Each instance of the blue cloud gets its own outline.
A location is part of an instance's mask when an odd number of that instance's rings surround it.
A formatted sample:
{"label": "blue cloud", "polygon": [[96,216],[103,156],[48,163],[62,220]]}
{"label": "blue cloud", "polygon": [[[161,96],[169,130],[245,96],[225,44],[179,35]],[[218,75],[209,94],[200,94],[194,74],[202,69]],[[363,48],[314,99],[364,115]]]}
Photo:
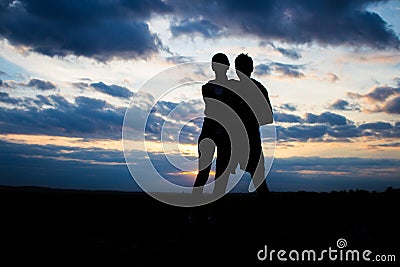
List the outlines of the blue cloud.
{"label": "blue cloud", "polygon": [[91,83],[90,86],[96,90],[103,93],[116,97],[128,99],[134,94],[128,89],[127,88],[116,85],[107,85],[102,82],[97,82],[99,83]]}
{"label": "blue cloud", "polygon": [[352,110],[351,106],[350,108],[350,103],[348,101],[340,99],[336,99],[332,104],[330,104],[328,108],[330,109],[337,110]]}
{"label": "blue cloud", "polygon": [[305,76],[300,70],[304,69],[304,65],[287,64],[278,62],[272,62],[268,63],[264,63],[255,66],[254,74],[262,76],[263,75],[269,75],[275,72],[285,77],[296,78],[300,78]]}
{"label": "blue cloud", "polygon": [[390,123],[384,122],[371,122],[373,123],[368,123],[362,124],[357,128],[362,129],[379,130],[384,130],[391,129],[393,127]]}
{"label": "blue cloud", "polygon": [[[368,46],[373,48],[382,49],[393,48],[398,49],[400,44],[399,38],[382,17],[376,13],[369,10],[369,6],[385,2],[372,0],[366,1],[322,1],[316,0],[302,1],[290,0],[254,1],[250,3],[245,1],[231,1],[225,0],[216,2],[202,1],[190,2],[178,0],[168,2],[174,11],[175,20],[185,20],[189,18],[206,21],[217,29],[224,29],[224,34],[229,34],[239,36],[245,35],[258,37],[265,40],[279,40],[287,43],[306,44],[319,43],[325,45],[344,45],[356,47]],[[197,27],[186,27],[185,32],[190,35],[197,32],[204,32]]]}
{"label": "blue cloud", "polygon": [[296,111],[297,109],[296,105],[288,103],[286,103],[281,105],[280,104],[280,108],[284,110],[292,111]]}
{"label": "blue cloud", "polygon": [[56,89],[56,86],[51,82],[33,78],[33,79],[30,80],[29,83],[25,84],[29,87],[34,87],[40,90],[44,90],[42,91]]}
{"label": "blue cloud", "polygon": [[289,114],[277,112],[274,112],[273,117],[274,117],[274,121],[278,123],[281,122],[298,123],[304,122],[300,116]]}
{"label": "blue cloud", "polygon": [[178,22],[172,23],[170,27],[171,33],[175,36],[184,35],[182,34],[191,35],[198,34],[205,38],[214,38],[220,35],[221,33],[221,28],[209,21],[204,19],[195,20],[186,18]]}
{"label": "blue cloud", "polygon": [[267,64],[260,64],[255,66],[254,71],[255,74],[260,76],[267,75],[271,74],[271,66]]}
{"label": "blue cloud", "polygon": [[277,126],[277,136],[278,140],[293,141],[306,141],[310,139],[322,138],[327,132],[328,128],[328,126],[324,125],[297,125],[295,126],[291,126],[286,128],[279,126]]}
{"label": "blue cloud", "polygon": [[305,122],[310,123],[326,123],[330,125],[346,125],[347,123],[347,118],[341,115],[329,112],[325,112],[318,115],[316,115],[309,113],[306,114]]}
{"label": "blue cloud", "polygon": [[12,4],[5,2],[0,12],[0,35],[14,45],[28,46],[33,51],[51,56],[62,56],[71,55],[90,57],[105,61],[115,57],[122,58],[145,58],[162,47],[161,42],[157,35],[151,32],[146,22],[153,13],[164,14],[172,10],[163,1],[157,0],[146,1],[142,0],[126,1],[122,0],[117,1],[86,0],[74,2],[66,0],[54,1],[34,1],[22,0],[16,1]]}
{"label": "blue cloud", "polygon": [[387,113],[392,114],[400,114],[400,95],[396,97],[387,101],[383,106],[381,110]]}
{"label": "blue cloud", "polygon": [[[11,109],[0,107],[0,131],[4,133],[18,133],[47,134],[73,136],[84,136],[116,138],[121,138],[122,121],[125,109],[112,106],[105,101],[81,96],[75,99],[75,103],[71,103],[63,97],[59,95],[51,95],[49,96],[39,96],[35,100],[29,99],[20,100],[24,105],[18,108]],[[30,102],[34,102],[37,106],[31,105]],[[48,105],[48,108],[42,108],[43,105]]]}

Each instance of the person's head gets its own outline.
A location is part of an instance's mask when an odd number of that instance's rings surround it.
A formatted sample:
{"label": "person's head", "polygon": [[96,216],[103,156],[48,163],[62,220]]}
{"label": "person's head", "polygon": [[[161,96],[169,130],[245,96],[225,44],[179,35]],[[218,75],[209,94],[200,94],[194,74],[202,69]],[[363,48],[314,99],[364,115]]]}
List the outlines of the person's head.
{"label": "person's head", "polygon": [[227,70],[228,70],[230,65],[228,57],[225,54],[221,53],[216,53],[212,58],[212,68],[214,72],[219,73],[226,74]]}
{"label": "person's head", "polygon": [[246,54],[241,53],[241,54],[238,55],[235,60],[235,68],[238,72],[239,71],[249,77],[250,77],[252,72],[253,72],[253,61],[251,57]]}

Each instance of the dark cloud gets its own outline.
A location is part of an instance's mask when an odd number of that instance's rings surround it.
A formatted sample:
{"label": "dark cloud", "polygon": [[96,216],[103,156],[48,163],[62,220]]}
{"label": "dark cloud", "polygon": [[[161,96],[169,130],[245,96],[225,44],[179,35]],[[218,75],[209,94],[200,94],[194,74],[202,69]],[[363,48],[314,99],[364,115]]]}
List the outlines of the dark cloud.
{"label": "dark cloud", "polygon": [[330,109],[339,110],[349,110],[349,102],[348,102],[344,100],[338,99],[335,101],[331,104],[330,104],[328,108]]}
{"label": "dark cloud", "polygon": [[221,28],[209,21],[204,19],[194,20],[196,19],[184,19],[177,22],[173,22],[170,27],[171,32],[174,36],[185,35],[190,35],[192,36],[197,34],[205,38],[213,38],[218,37],[221,33]]}
{"label": "dark cloud", "polygon": [[[39,96],[33,101],[30,99],[23,99],[23,106],[19,103],[18,107],[10,109],[6,108],[0,108],[0,132],[5,133],[44,134],[85,137],[85,136],[98,137],[104,137],[118,139],[121,137],[122,122],[125,109],[121,108],[115,107],[102,100],[80,96],[75,99],[75,103],[71,103],[63,97],[59,95],[51,95],[49,96]],[[32,101],[37,105],[29,105]],[[44,108],[45,105],[50,107]]]}
{"label": "dark cloud", "polygon": [[305,118],[305,122],[310,123],[325,123],[331,125],[346,125],[347,123],[347,118],[341,115],[329,112],[324,112],[319,115],[311,114],[312,113],[307,113]]}
{"label": "dark cloud", "polygon": [[295,126],[291,126],[286,128],[278,126],[277,127],[277,136],[278,140],[295,141],[295,140],[300,141],[306,141],[310,139],[321,138],[327,133],[328,127],[329,126],[323,125],[297,125]]}
{"label": "dark cloud", "polygon": [[[278,40],[289,43],[300,44],[310,44],[316,42],[325,45],[347,45],[357,47],[367,46],[378,49],[399,48],[399,38],[386,22],[376,13],[369,10],[369,6],[383,1],[370,0],[366,1],[336,1],[332,0],[328,1],[313,0],[305,1],[290,0],[254,1],[249,2],[243,1],[219,1],[215,2],[203,1],[189,2],[185,0],[172,0],[167,3],[173,7],[175,20],[186,22],[180,33],[191,34],[200,33],[207,37],[211,33],[223,29],[224,33],[238,36],[249,35],[257,36],[265,40]],[[212,25],[212,31],[202,25],[199,21],[206,21],[208,25]],[[200,24],[193,27],[192,24]]]}
{"label": "dark cloud", "polygon": [[274,112],[273,117],[274,117],[274,121],[279,123],[280,122],[298,123],[300,123],[303,121],[301,117],[296,115],[289,114],[277,112]]}
{"label": "dark cloud", "polygon": [[278,108],[285,110],[292,111],[296,111],[297,109],[298,108],[294,105],[289,103],[287,103],[280,105],[280,107]]}
{"label": "dark cloud", "polygon": [[3,7],[0,11],[0,35],[15,45],[28,47],[33,51],[51,56],[62,56],[71,55],[90,57],[104,61],[115,57],[122,58],[145,58],[151,54],[157,52],[162,45],[158,37],[150,31],[149,26],[145,22],[153,13],[164,14],[171,9],[162,1],[158,0],[146,1],[142,0],[130,1],[119,0],[115,1],[87,0],[72,2],[68,0],[54,1],[36,1],[20,0],[10,5],[10,1],[1,1]]}
{"label": "dark cloud", "polygon": [[255,68],[254,73],[261,76],[264,75],[269,75],[273,73],[276,73],[281,75],[281,76],[293,78],[301,78],[305,76],[305,75],[299,70],[304,69],[304,65],[287,64],[278,62],[269,62],[271,63],[267,63],[256,65]]}
{"label": "dark cloud", "polygon": [[354,125],[340,125],[336,126],[330,127],[328,131],[327,132],[329,136],[336,138],[351,138],[360,137],[362,134],[361,130]]}
{"label": "dark cloud", "polygon": [[301,65],[286,64],[282,63],[276,63],[278,62],[274,63],[274,70],[279,73],[286,77],[299,78],[304,77],[304,74],[298,70],[303,69],[303,66]]}
{"label": "dark cloud", "polygon": [[[224,0],[215,2],[176,0],[163,1],[159,0],[121,0],[111,1],[93,0],[71,1],[67,0],[53,1],[33,1],[23,0],[17,1],[1,0],[0,5],[0,36],[6,39],[13,45],[27,47],[33,51],[51,56],[61,56],[72,55],[89,57],[104,61],[114,58],[145,58],[165,48],[156,34],[151,31],[147,22],[154,16],[167,15],[171,18],[170,30],[173,36],[186,35],[199,35],[209,39],[224,35],[243,36],[256,36],[265,40],[275,40],[295,44],[347,45],[357,47],[366,46],[379,49],[399,48],[399,38],[390,26],[376,13],[369,10],[369,6],[383,1],[372,0],[364,1],[323,1],[315,0],[303,1],[289,0],[255,1],[249,2]],[[295,50],[277,47],[277,51],[293,60],[300,56]]]}
{"label": "dark cloud", "polygon": [[4,92],[0,92],[0,102],[3,103],[15,105],[17,105],[22,101],[19,99],[10,97],[8,93]]}
{"label": "dark cloud", "polygon": [[360,106],[358,104],[350,103],[347,101],[342,99],[338,99],[336,100],[328,106],[328,109],[335,110],[340,110],[342,111],[347,110],[355,110],[359,111],[360,110]]}
{"label": "dark cloud", "polygon": [[374,88],[369,92],[365,94],[352,93],[348,93],[349,96],[355,98],[364,98],[372,102],[383,102],[390,97],[397,94],[400,94],[400,88],[397,88],[386,85],[382,85],[384,86],[378,86]]}
{"label": "dark cloud", "polygon": [[354,93],[350,92],[348,94],[349,97],[358,99],[362,99],[373,106],[372,108],[364,107],[365,110],[369,112],[384,112],[390,114],[400,114],[400,87],[394,87],[387,85],[379,86],[374,88],[369,92],[365,94]]}
{"label": "dark cloud", "polygon": [[46,91],[44,90],[51,90],[56,89],[56,86],[51,82],[33,78],[25,85],[29,87],[34,87],[40,90]]}
{"label": "dark cloud", "polygon": [[[287,48],[277,47],[274,43],[270,42],[268,44],[276,51],[280,53],[282,55],[286,57],[291,59],[296,60],[300,59],[302,57],[300,53],[294,49],[292,48]],[[259,45],[262,46],[266,46],[267,43],[263,41],[260,41]]]}
{"label": "dark cloud", "polygon": [[301,58],[302,57],[300,53],[299,53],[294,49],[287,49],[280,47],[276,47],[276,50],[282,54],[283,55],[291,59],[297,60]]}
{"label": "dark cloud", "polygon": [[380,130],[385,130],[393,128],[391,127],[393,126],[389,123],[385,122],[371,122],[373,123],[368,123],[362,124],[357,128],[361,129]]}
{"label": "dark cloud", "polygon": [[94,83],[90,84],[91,87],[100,92],[116,97],[128,99],[129,98],[134,94],[128,89],[127,88],[116,85],[107,85],[102,82],[97,82],[99,83]]}
{"label": "dark cloud", "polygon": [[83,90],[86,89],[89,85],[88,83],[82,82],[76,82],[71,84],[74,84],[72,85],[79,89]]}
{"label": "dark cloud", "polygon": [[260,64],[255,66],[254,71],[255,74],[260,76],[267,75],[271,74],[271,66],[267,64]]}
{"label": "dark cloud", "polygon": [[381,110],[382,111],[391,114],[400,114],[400,95],[398,96],[393,98],[387,101],[383,106]]}
{"label": "dark cloud", "polygon": [[[277,124],[277,132],[278,140],[283,141],[321,141],[321,138],[325,138],[322,140],[330,140],[329,137],[334,138],[330,141],[353,141],[350,139],[365,136],[365,137],[382,138],[396,138],[400,137],[400,122],[396,122],[394,125],[388,122],[381,121],[362,124],[358,126],[352,121],[341,115],[329,112],[326,112],[319,114],[306,113],[304,118],[294,115],[281,112],[274,112],[274,119]],[[280,125],[280,123],[289,123],[289,126]]]}

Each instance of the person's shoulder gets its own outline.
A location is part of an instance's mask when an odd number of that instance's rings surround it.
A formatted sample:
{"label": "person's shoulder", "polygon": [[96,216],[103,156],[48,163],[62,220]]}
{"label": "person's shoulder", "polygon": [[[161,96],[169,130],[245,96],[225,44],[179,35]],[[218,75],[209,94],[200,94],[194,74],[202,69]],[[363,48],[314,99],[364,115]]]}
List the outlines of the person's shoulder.
{"label": "person's shoulder", "polygon": [[255,79],[253,78],[251,78],[251,79],[257,86],[261,88],[265,88],[263,84]]}

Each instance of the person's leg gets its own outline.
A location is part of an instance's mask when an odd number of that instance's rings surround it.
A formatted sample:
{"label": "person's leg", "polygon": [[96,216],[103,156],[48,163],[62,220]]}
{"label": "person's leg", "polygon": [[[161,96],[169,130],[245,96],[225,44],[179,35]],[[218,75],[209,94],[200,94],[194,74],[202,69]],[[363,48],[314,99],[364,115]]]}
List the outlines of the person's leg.
{"label": "person's leg", "polygon": [[[200,199],[203,195],[203,189],[208,179],[212,164],[213,157],[215,149],[215,145],[214,141],[209,138],[210,136],[207,131],[208,130],[203,128],[202,133],[199,138],[198,143],[198,152],[199,156],[198,167],[198,172],[192,191],[192,197]],[[189,209],[189,213],[188,220],[189,224],[194,224],[201,223],[207,219],[204,207],[193,207]]]}
{"label": "person's leg", "polygon": [[252,177],[252,181],[254,186],[255,186],[256,190],[260,195],[264,195],[269,193],[269,189],[267,184],[266,182],[265,173],[264,156],[262,151],[261,151],[258,164],[257,165],[254,171],[255,172],[250,173]]}
{"label": "person's leg", "polygon": [[223,196],[225,194],[230,173],[230,170],[227,169],[230,163],[231,157],[231,145],[230,138],[227,132],[224,132],[224,134],[218,135],[216,139],[217,153],[216,167],[215,182],[214,189],[213,193],[219,196]]}
{"label": "person's leg", "polygon": [[248,171],[251,175],[253,184],[256,190],[259,195],[265,195],[269,193],[269,189],[266,182],[265,171],[264,157],[262,149],[262,145],[260,136],[259,132],[253,131],[251,135],[249,135],[250,140],[250,152],[248,166]]}
{"label": "person's leg", "polygon": [[215,145],[214,141],[209,138],[203,137],[205,136],[200,136],[198,143],[199,163],[198,165],[199,167],[198,173],[194,184],[193,193],[196,194],[201,194],[203,191],[203,187],[206,183],[208,179],[211,168],[213,157],[215,150]]}

